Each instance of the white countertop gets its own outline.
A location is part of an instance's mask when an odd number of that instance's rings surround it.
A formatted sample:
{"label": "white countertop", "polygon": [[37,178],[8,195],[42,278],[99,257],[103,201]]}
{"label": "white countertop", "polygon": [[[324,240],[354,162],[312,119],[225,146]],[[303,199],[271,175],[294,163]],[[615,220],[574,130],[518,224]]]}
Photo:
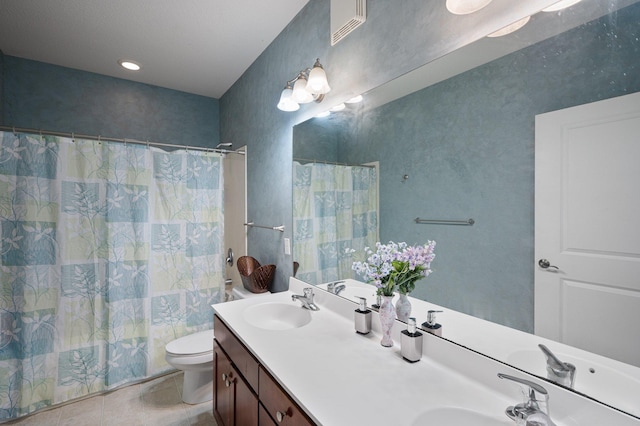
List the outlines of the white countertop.
{"label": "white countertop", "polygon": [[[475,317],[409,296],[412,307],[412,315],[419,325],[426,321],[428,310],[443,311],[437,314],[437,322],[442,324],[442,337],[503,362],[542,377],[547,375],[545,358],[537,344],[544,344],[557,356],[564,361],[573,363],[576,367],[576,380],[575,389],[595,399],[640,417],[640,368],[558,342]],[[368,305],[374,304],[376,288],[372,285],[351,279],[345,279],[346,288],[339,295],[355,302],[360,297],[366,297]],[[326,290],[326,283],[317,286]]]}
{"label": "white countertop", "polygon": [[[536,381],[533,377],[451,343],[425,333],[422,360],[413,364],[407,362],[400,356],[399,333],[403,326],[400,322],[394,328],[394,348],[381,347],[377,312],[373,314],[373,332],[366,336],[356,334],[353,327],[353,303],[319,290],[315,292],[320,311],[311,312],[312,321],[300,328],[278,331],[259,329],[245,320],[243,312],[249,306],[265,303],[301,304],[290,299],[292,294],[301,294],[306,284],[293,278],[290,282],[290,291],[213,305],[215,311],[317,424],[334,426],[359,424],[374,425],[410,425],[427,410],[445,407],[457,407],[479,412],[495,419],[495,425],[514,425],[504,414],[505,407],[521,402],[517,385],[496,378],[497,371]],[[550,393],[551,416],[557,424],[580,425],[596,424],[639,425],[640,421],[597,403],[589,403],[586,399],[548,383],[540,382]]]}

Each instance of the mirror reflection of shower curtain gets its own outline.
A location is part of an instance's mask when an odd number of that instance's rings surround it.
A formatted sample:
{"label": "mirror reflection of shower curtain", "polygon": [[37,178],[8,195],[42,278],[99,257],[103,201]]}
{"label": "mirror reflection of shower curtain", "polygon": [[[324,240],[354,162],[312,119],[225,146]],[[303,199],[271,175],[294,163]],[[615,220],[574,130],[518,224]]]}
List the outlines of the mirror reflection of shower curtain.
{"label": "mirror reflection of shower curtain", "polygon": [[301,164],[294,161],[293,227],[294,237],[293,259],[301,264],[296,277],[308,283],[317,284],[354,276],[351,269],[353,260],[349,250],[353,249],[360,251],[366,247],[373,247],[378,239],[378,193],[377,172],[375,168],[363,166],[351,166],[317,163]]}
{"label": "mirror reflection of shower curtain", "polygon": [[0,281],[0,420],[22,416],[41,408],[144,379],[172,369],[164,359],[166,343],[178,337],[212,327],[213,315],[209,305],[219,302],[224,291],[223,274],[223,182],[220,155],[191,150],[167,151],[142,145],[103,142],[0,131],[0,228],[1,232]]}

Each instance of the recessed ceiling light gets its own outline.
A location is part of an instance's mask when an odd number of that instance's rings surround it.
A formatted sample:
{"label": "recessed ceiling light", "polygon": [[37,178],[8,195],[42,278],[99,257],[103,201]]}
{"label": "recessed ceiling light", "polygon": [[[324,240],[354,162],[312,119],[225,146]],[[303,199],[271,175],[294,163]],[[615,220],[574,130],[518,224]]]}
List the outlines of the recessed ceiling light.
{"label": "recessed ceiling light", "polygon": [[358,95],[344,102],[350,104],[354,103],[358,103],[362,101],[363,100],[363,96],[362,95]]}
{"label": "recessed ceiling light", "polygon": [[124,68],[128,70],[135,71],[141,70],[141,66],[137,63],[133,61],[129,60],[119,60],[118,63]]}
{"label": "recessed ceiling light", "polygon": [[321,118],[326,117],[330,115],[330,111],[326,111],[322,112],[316,115],[317,118]]}
{"label": "recessed ceiling light", "polygon": [[332,112],[336,112],[344,110],[346,106],[344,105],[346,104],[342,103],[330,108],[331,113]]}

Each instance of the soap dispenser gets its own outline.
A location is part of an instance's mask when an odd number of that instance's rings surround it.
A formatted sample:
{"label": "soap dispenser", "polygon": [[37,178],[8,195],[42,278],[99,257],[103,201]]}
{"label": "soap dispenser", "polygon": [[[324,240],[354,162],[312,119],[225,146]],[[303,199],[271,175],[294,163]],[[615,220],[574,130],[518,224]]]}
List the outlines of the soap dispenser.
{"label": "soap dispenser", "polygon": [[443,312],[441,311],[433,310],[429,310],[428,313],[426,322],[422,323],[422,326],[424,330],[432,334],[442,337],[442,328],[441,324],[436,323],[436,313]]}
{"label": "soap dispenser", "polygon": [[363,335],[368,334],[371,330],[371,324],[372,312],[368,309],[366,305],[367,299],[363,297],[359,297],[360,300],[358,309],[355,310],[354,315],[354,324],[356,332]]}
{"label": "soap dispenser", "polygon": [[375,311],[379,311],[380,307],[382,303],[382,296],[379,294],[377,294],[376,299],[376,303],[372,305],[372,307]]}
{"label": "soap dispenser", "polygon": [[401,353],[404,359],[410,363],[414,363],[420,360],[422,356],[422,350],[423,342],[422,344],[423,334],[417,331],[416,319],[413,317],[408,318],[407,329],[401,332]]}

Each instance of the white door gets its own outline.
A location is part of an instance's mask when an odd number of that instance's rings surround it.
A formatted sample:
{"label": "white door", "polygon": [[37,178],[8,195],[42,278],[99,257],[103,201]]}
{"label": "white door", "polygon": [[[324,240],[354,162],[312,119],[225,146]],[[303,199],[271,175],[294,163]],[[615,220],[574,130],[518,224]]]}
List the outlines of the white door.
{"label": "white door", "polygon": [[224,226],[225,252],[226,259],[230,248],[234,256],[231,264],[227,262],[225,267],[226,279],[232,282],[226,286],[229,293],[234,285],[242,285],[239,273],[236,264],[236,260],[247,253],[247,237],[245,224],[246,222],[246,146],[237,150],[245,153],[245,155],[235,153],[226,155],[223,161],[224,173],[224,194],[225,222]]}
{"label": "white door", "polygon": [[536,116],[535,161],[535,334],[555,340],[640,367],[640,92],[620,97],[548,113]]}

